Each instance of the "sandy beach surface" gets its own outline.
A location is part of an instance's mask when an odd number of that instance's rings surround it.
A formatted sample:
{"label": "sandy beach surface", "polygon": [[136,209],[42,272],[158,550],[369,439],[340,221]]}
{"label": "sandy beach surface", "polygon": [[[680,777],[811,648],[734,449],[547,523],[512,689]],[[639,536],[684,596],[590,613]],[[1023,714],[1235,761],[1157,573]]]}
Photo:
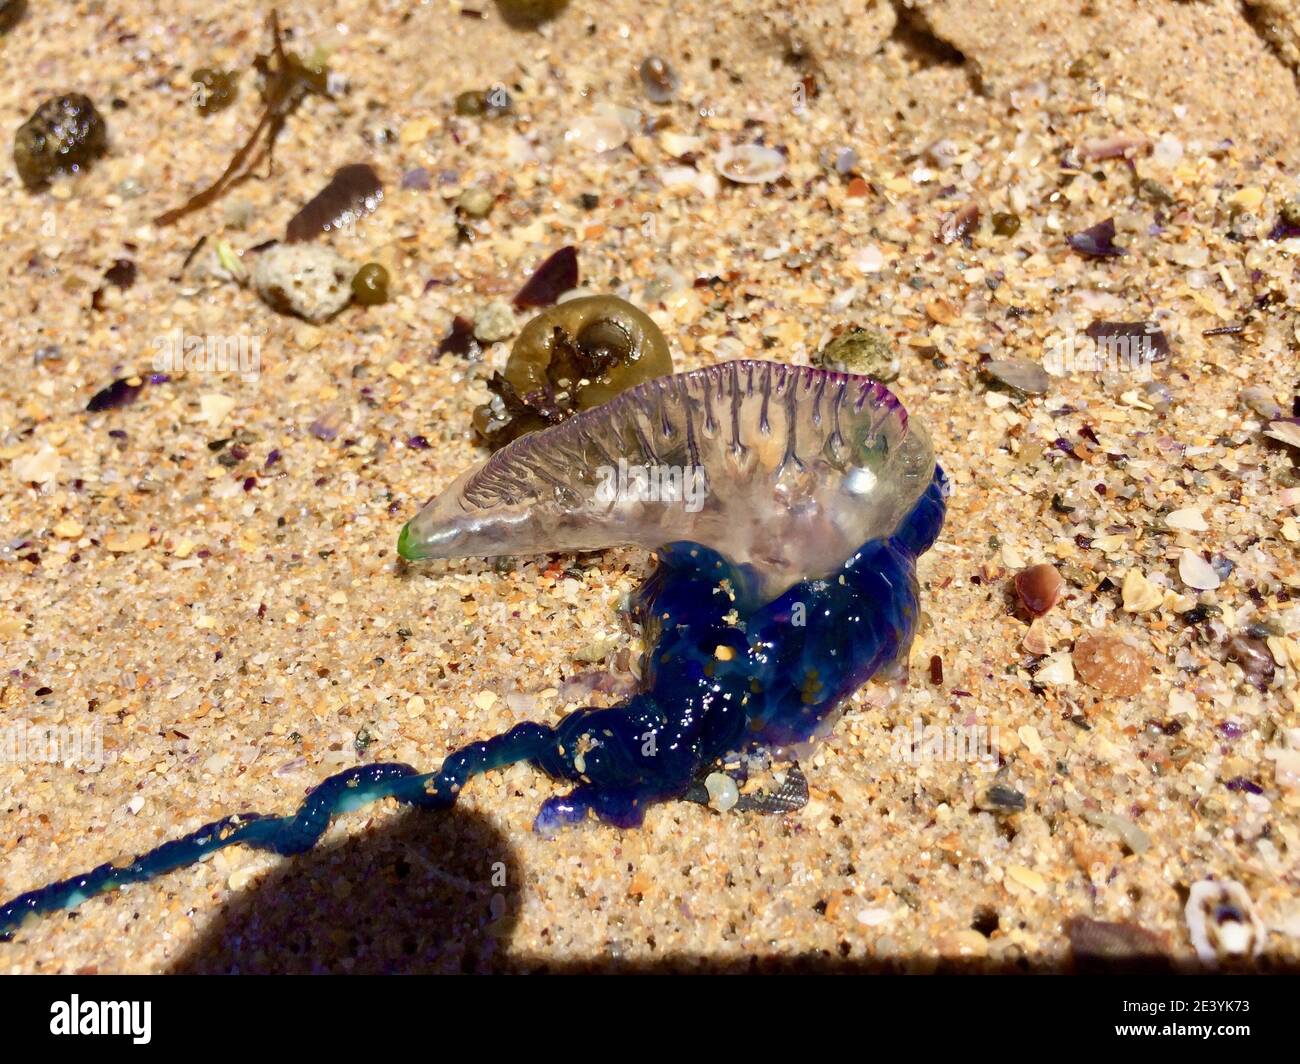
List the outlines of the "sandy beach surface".
{"label": "sandy beach surface", "polygon": [[[10,135],[48,96],[84,92],[108,124],[109,152],[87,171],[33,192],[0,166],[0,528],[0,728],[0,897],[141,851],[232,811],[288,812],[324,776],[363,759],[434,767],[455,746],[589,702],[575,676],[630,671],[643,647],[619,609],[651,564],[641,551],[406,566],[395,555],[397,531],[425,499],[486,453],[469,422],[510,340],[470,357],[437,350],[457,314],[478,321],[559,247],[576,247],[584,291],[620,293],[656,319],[681,370],[748,356],[806,365],[845,326],[880,329],[899,359],[894,391],[927,427],[954,487],[942,540],[920,562],[924,615],[905,681],[871,683],[804,768],[812,799],[791,816],[750,817],[681,803],[654,807],[640,831],[589,824],[543,841],[529,824],[556,785],[524,766],[473,781],[453,813],[421,815],[382,805],[341,817],[311,855],[286,860],[233,847],[207,862],[24,926],[0,951],[0,972],[934,969],[1065,970],[1095,952],[1201,967],[1194,940],[1204,930],[1224,967],[1277,969],[1300,961],[1300,499],[1297,235],[1300,19],[1293,2],[742,2],[647,4],[577,0],[541,30],[512,29],[489,1],[283,0],[287,48],[328,56],[333,97],[308,97],[252,179],[170,227],[152,221],[215,178],[258,121],[254,55],[269,48],[266,6],[34,0],[1,41],[0,118]],[[314,325],[271,310],[239,277],[338,167],[364,161],[382,176],[386,197],[372,216],[318,243],[390,270],[392,299]],[[1163,341],[1154,361],[1093,368],[1074,357],[1097,322],[1153,323]],[[146,379],[174,336],[216,337],[257,353],[255,372],[198,369]],[[933,726],[985,737],[996,757],[901,756],[899,738]],[[740,184],[717,174],[715,155],[733,143],[777,149],[775,181]],[[203,66],[242,71],[234,104],[205,118],[193,106],[191,72]],[[1065,581],[1060,601],[1031,625],[1013,577],[1048,562]],[[657,53],[680,79],[671,102],[648,101],[637,68]],[[496,86],[510,94],[508,114],[456,116],[455,96]],[[88,413],[92,395],[134,374],[146,380],[132,403]],[[1068,239],[1110,219],[1122,254],[1090,255]],[[1189,919],[1189,901],[1229,893],[1233,928]],[[495,197],[484,219],[456,212],[470,188]],[[133,284],[104,280],[118,259],[135,264]],[[57,764],[30,735],[62,737]]]}

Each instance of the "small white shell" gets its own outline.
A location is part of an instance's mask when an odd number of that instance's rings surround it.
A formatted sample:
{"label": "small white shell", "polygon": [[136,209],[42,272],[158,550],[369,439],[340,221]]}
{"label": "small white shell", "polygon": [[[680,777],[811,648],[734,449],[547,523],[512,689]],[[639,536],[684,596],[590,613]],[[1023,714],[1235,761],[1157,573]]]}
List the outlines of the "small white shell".
{"label": "small white shell", "polygon": [[1179,559],[1179,574],[1182,581],[1187,587],[1199,590],[1214,590],[1220,586],[1221,579],[1211,565],[1198,554],[1189,548],[1184,548]]}
{"label": "small white shell", "polygon": [[659,172],[659,178],[665,189],[690,192],[694,191],[707,198],[715,197],[719,191],[720,183],[714,174],[697,170],[689,166],[662,167]]}
{"label": "small white shell", "polygon": [[1178,530],[1200,532],[1208,531],[1209,527],[1199,507],[1185,507],[1169,512],[1164,519],[1167,527]]}
{"label": "small white shell", "polygon": [[786,173],[787,163],[785,156],[775,149],[757,144],[724,145],[713,157],[715,169],[724,177],[733,182],[741,184],[762,184],[778,180]]}
{"label": "small white shell", "polygon": [[1217,967],[1220,961],[1232,957],[1258,956],[1263,947],[1266,929],[1254,911],[1252,899],[1240,883],[1232,880],[1202,880],[1192,885],[1185,910],[1189,936],[1200,960],[1209,967]]}
{"label": "small white shell", "polygon": [[597,154],[615,150],[623,146],[628,141],[628,130],[626,125],[617,114],[607,111],[593,113],[576,119],[566,131],[564,137],[566,142]]}
{"label": "small white shell", "polygon": [[1300,426],[1291,421],[1277,420],[1270,424],[1264,435],[1294,447],[1300,447]]}
{"label": "small white shell", "polygon": [[661,132],[658,138],[659,145],[666,154],[674,158],[679,158],[690,153],[699,153],[706,146],[702,137],[680,133],[674,130],[669,129]]}

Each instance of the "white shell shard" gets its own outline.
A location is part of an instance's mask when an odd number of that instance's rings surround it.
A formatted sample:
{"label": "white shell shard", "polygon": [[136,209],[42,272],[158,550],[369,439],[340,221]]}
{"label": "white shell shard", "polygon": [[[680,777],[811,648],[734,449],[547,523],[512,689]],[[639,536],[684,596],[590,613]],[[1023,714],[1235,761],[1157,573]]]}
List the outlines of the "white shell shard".
{"label": "white shell shard", "polygon": [[1255,912],[1251,897],[1239,882],[1232,880],[1201,880],[1191,886],[1185,909],[1185,916],[1189,937],[1200,960],[1209,967],[1217,967],[1219,962],[1257,956],[1262,952],[1267,933],[1265,926]]}
{"label": "white shell shard", "polygon": [[398,551],[407,559],[513,555],[592,550],[625,544],[653,548],[684,539],[710,547],[736,563],[753,565],[760,595],[770,599],[801,580],[828,576],[866,541],[890,535],[931,482],[935,464],[930,441],[888,389],[869,378],[769,362],[741,360],[646,382],[559,425],[520,437],[436,495],[403,530]]}
{"label": "white shell shard", "polygon": [[760,144],[747,143],[736,145],[726,145],[713,156],[714,165],[719,174],[731,181],[740,184],[762,184],[779,180],[786,173],[787,161],[784,155],[775,149]]}

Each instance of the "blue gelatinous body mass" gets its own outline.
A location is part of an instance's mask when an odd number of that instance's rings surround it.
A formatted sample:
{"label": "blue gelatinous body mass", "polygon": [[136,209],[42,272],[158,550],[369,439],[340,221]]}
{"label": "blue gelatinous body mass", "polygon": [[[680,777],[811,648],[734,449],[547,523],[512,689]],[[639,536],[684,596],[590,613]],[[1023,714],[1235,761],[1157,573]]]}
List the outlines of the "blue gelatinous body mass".
{"label": "blue gelatinous body mass", "polygon": [[866,543],[830,577],[797,583],[776,599],[751,610],[739,609],[732,589],[744,585],[747,576],[714,550],[689,542],[671,544],[659,552],[659,565],[633,602],[638,620],[655,640],[642,669],[647,688],[617,707],[577,710],[561,720],[545,755],[532,760],[551,776],[580,783],[570,794],[545,802],[534,827],[545,834],[583,819],[589,811],[617,826],[639,825],[648,805],[684,795],[692,781],[726,755],[758,749],[789,753],[829,732],[848,697],[878,670],[907,654],[920,610],[914,559],[935,540],[944,518],[944,475],[936,468],[932,483],[894,536]]}
{"label": "blue gelatinous body mass", "polygon": [[[373,764],[346,770],[316,786],[292,816],[237,815],[215,822],[126,863],[112,863],[25,894],[0,907],[0,936],[9,937],[27,917],[72,907],[101,892],[154,878],[236,844],[290,855],[313,847],[335,816],[384,797],[427,809],[448,808],[474,775],[524,761],[574,788],[544,803],[533,826],[544,835],[593,815],[615,826],[636,827],[651,804],[681,797],[725,756],[761,749],[787,757],[831,730],[849,695],[885,666],[906,657],[920,611],[915,561],[938,537],[945,511],[945,480],[924,439],[886,389],[863,378],[750,362],[652,381],[561,426],[521,438],[499,452],[484,468],[506,492],[467,475],[403,530],[404,555],[493,553],[548,532],[565,546],[653,538],[637,528],[702,531],[713,545],[690,538],[659,539],[655,569],[631,602],[648,644],[642,690],[617,707],[579,709],[554,724],[528,723],[451,753],[437,772],[422,775],[403,764]],[[575,441],[608,457],[700,462],[710,478],[710,502],[689,518],[658,499],[605,499],[606,511],[593,510]],[[749,515],[805,537],[801,543],[767,543],[761,529],[733,528],[734,552],[718,549],[737,515]],[[520,500],[538,502],[531,478],[549,484],[550,513],[526,515]],[[854,528],[877,532],[846,552],[838,546]],[[727,476],[745,477],[746,492],[733,492]],[[801,568],[792,561],[802,548],[812,561]],[[550,444],[564,444],[552,467]]]}

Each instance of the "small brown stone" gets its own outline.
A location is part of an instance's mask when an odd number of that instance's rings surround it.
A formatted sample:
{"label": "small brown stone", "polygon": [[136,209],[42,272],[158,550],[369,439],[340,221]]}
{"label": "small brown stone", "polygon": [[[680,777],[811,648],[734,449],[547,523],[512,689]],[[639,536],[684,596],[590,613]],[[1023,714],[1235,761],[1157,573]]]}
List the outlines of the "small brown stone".
{"label": "small brown stone", "polygon": [[1084,682],[1105,694],[1127,697],[1137,694],[1145,685],[1151,674],[1151,664],[1146,654],[1139,648],[1116,636],[1088,630],[1076,640],[1072,657],[1076,673]]}
{"label": "small brown stone", "polygon": [[928,317],[933,321],[939,324],[951,324],[958,318],[958,313],[954,307],[944,299],[938,298],[929,301],[924,305]]}
{"label": "small brown stone", "polygon": [[1041,563],[1027,568],[1018,573],[1014,580],[1017,594],[1028,612],[1035,617],[1043,616],[1059,601],[1064,587],[1064,581],[1057,569],[1051,563]]}
{"label": "small brown stone", "polygon": [[1135,924],[1094,920],[1086,917],[1075,917],[1064,922],[1076,968],[1082,971],[1127,970],[1162,970],[1168,967],[1167,947],[1161,937]]}

